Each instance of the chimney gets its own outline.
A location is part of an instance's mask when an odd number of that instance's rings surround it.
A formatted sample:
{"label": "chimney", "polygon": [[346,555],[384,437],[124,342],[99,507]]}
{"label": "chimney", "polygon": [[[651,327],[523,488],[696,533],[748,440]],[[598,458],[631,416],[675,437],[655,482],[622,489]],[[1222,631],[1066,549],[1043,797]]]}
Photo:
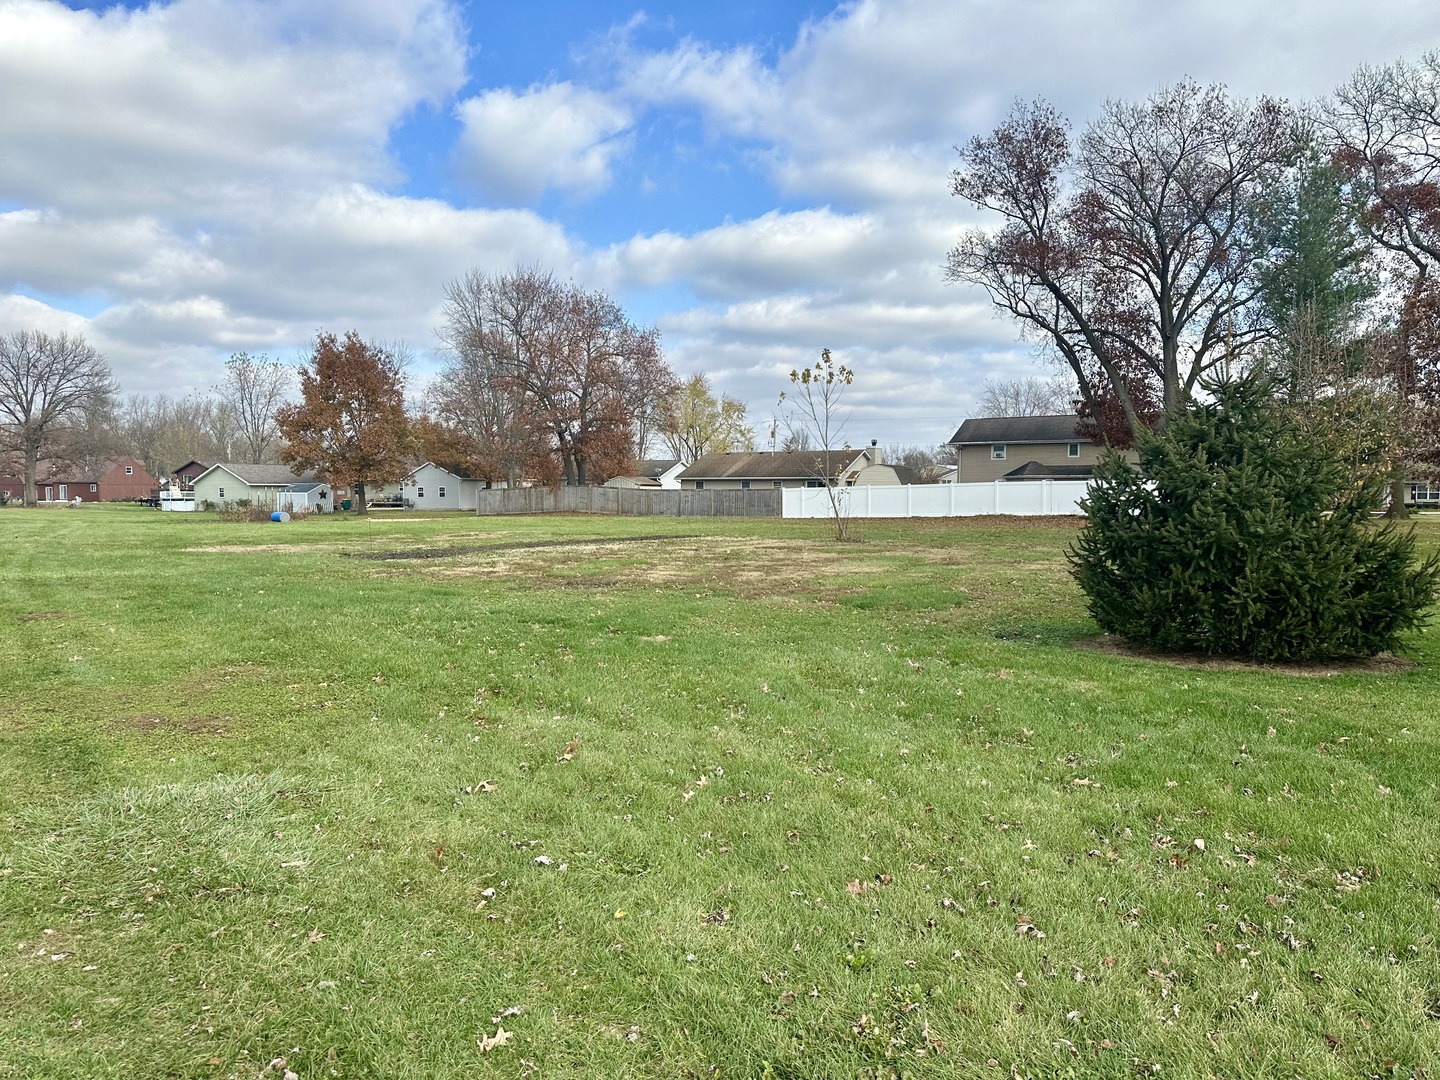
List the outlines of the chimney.
{"label": "chimney", "polygon": [[871,464],[884,464],[884,451],[878,444],[878,440],[872,439],[869,448],[869,455]]}

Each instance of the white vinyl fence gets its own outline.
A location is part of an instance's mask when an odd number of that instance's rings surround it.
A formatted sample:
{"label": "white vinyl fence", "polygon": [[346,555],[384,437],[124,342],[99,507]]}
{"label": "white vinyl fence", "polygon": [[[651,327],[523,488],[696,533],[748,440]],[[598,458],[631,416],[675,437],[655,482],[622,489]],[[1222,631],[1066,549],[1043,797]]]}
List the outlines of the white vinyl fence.
{"label": "white vinyl fence", "polygon": [[[841,513],[851,518],[954,517],[990,515],[1082,515],[1079,503],[1086,493],[1089,481],[1053,480],[956,484],[908,485],[863,485],[833,489],[841,502]],[[830,494],[824,488],[792,488],[783,490],[783,518],[824,518],[832,516]]]}

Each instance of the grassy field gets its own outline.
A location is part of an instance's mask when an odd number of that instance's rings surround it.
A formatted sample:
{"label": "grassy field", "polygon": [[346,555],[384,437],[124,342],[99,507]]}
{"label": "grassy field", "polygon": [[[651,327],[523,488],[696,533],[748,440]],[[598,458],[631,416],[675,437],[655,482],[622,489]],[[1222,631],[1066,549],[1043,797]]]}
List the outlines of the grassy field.
{"label": "grassy field", "polygon": [[[1440,629],[1413,639],[1411,671],[1322,675],[1162,664],[1075,647],[1095,632],[1063,561],[1073,522],[864,522],[859,544],[828,542],[821,522],[379,516],[254,525],[142,510],[0,511],[0,1077],[549,1077],[1267,1077],[1440,1076],[1440,773]],[[1426,547],[1440,543],[1440,519],[1420,523]]]}

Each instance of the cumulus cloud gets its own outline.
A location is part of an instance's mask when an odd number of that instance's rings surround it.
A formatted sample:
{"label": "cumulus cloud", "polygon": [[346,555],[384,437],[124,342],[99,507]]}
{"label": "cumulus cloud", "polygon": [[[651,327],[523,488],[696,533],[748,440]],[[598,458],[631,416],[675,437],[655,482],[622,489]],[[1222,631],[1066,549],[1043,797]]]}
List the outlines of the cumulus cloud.
{"label": "cumulus cloud", "polygon": [[625,135],[632,122],[629,112],[608,95],[563,83],[555,83],[516,93],[504,87],[461,102],[455,110],[464,127],[455,152],[461,177],[487,195],[509,202],[531,202],[551,187],[592,194],[610,185],[612,160],[629,145]]}

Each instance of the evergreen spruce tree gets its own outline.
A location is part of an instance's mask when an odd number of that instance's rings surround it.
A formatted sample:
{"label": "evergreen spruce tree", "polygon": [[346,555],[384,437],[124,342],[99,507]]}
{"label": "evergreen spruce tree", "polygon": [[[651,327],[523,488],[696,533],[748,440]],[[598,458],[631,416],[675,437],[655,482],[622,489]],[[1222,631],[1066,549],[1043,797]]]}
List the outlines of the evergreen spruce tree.
{"label": "evergreen spruce tree", "polygon": [[1381,493],[1374,481],[1359,481],[1334,437],[1300,424],[1275,402],[1274,387],[1264,376],[1253,375],[1209,386],[1213,401],[1193,406],[1159,434],[1144,433],[1138,443],[1139,470],[1112,453],[1103,460],[1084,506],[1089,520],[1070,553],[1073,570],[1099,626],[1140,646],[1268,660],[1295,660],[1371,654],[1398,647],[1402,633],[1421,624],[1440,587],[1440,556],[1417,562],[1413,533],[1369,521]]}

